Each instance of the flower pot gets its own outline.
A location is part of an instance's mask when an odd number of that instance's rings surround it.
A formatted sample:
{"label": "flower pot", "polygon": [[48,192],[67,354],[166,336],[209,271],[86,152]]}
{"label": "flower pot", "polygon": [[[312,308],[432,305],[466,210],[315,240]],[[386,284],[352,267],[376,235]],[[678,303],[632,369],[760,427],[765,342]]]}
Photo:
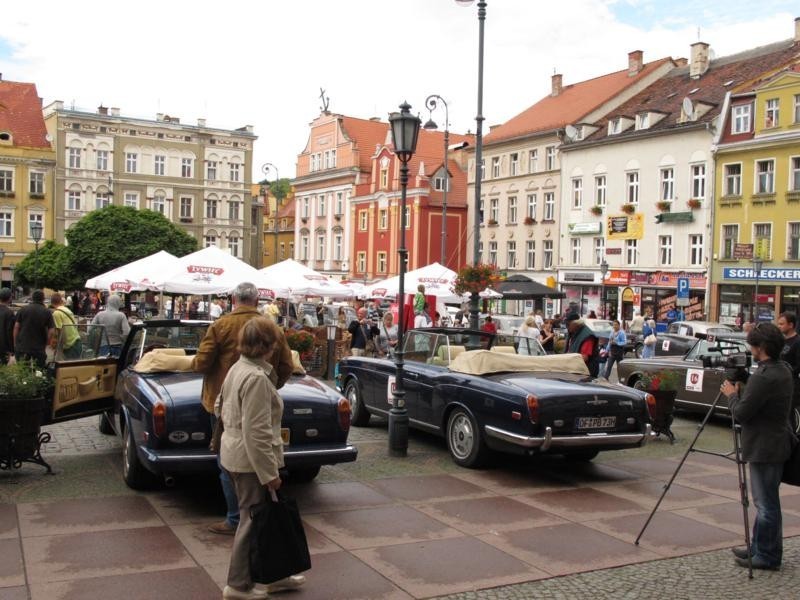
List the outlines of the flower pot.
{"label": "flower pot", "polygon": [[656,407],[655,416],[653,420],[653,430],[657,437],[664,433],[669,439],[671,444],[674,443],[675,437],[670,428],[673,420],[674,404],[677,394],[677,390],[657,390],[648,392],[654,396],[656,403]]}
{"label": "flower pot", "polygon": [[40,457],[39,452],[41,443],[50,440],[49,434],[40,434],[41,427],[48,404],[46,398],[23,399],[0,397],[0,469],[19,468],[22,461],[33,462],[49,467]]}

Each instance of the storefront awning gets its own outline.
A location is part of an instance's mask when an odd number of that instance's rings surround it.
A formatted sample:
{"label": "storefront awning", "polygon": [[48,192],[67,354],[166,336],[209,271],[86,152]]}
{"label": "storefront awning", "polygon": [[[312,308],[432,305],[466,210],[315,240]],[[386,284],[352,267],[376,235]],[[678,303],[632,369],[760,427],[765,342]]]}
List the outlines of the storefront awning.
{"label": "storefront awning", "polygon": [[535,299],[541,298],[560,299],[565,297],[564,293],[556,289],[548,287],[531,279],[524,275],[514,275],[504,280],[495,286],[495,290],[501,293],[506,300]]}

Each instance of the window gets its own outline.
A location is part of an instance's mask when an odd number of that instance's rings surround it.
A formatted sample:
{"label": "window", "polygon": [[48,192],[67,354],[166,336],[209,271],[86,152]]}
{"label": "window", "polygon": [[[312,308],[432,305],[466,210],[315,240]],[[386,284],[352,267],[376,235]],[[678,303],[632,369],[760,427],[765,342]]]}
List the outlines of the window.
{"label": "window", "polygon": [[636,123],[635,128],[636,130],[645,129],[649,128],[649,113],[641,113],[636,116]]}
{"label": "window", "polygon": [[380,209],[379,211],[378,228],[383,230],[388,229],[388,209]]}
{"label": "window", "polygon": [[732,116],[731,133],[734,134],[748,133],[751,129],[751,104],[745,104],[732,107]]}
{"label": "window", "polygon": [[343,238],[341,233],[335,233],[333,240],[333,259],[336,261],[342,261],[342,244]]}
{"label": "window", "polygon": [[187,218],[191,218],[193,214],[193,198],[191,197],[182,196],[180,199],[180,204],[179,208],[180,212],[180,218],[184,219]]}
{"label": "window", "polygon": [[528,194],[527,198],[526,217],[535,220],[537,212],[537,194]]}
{"label": "window", "polygon": [[506,250],[507,254],[507,268],[511,269],[516,267],[516,241],[508,241]]}
{"label": "window", "polygon": [[627,191],[626,194],[627,203],[634,204],[638,204],[639,200],[639,174],[637,170],[626,174]]}
{"label": "window", "polygon": [[68,164],[69,168],[77,169],[81,168],[81,148],[68,148]]}
{"label": "window", "polygon": [[492,222],[497,223],[499,218],[499,198],[490,198],[490,204],[489,219],[490,223]]}
{"label": "window", "polygon": [[325,217],[326,213],[326,194],[322,194],[317,197],[317,217]]}
{"label": "window", "polygon": [[668,266],[672,264],[672,235],[661,235],[659,238],[659,265],[664,266]]}
{"label": "window", "polygon": [[0,212],[0,237],[13,237],[13,212],[9,211]]}
{"label": "window", "polygon": [[231,255],[237,258],[241,256],[240,251],[240,238],[235,233],[231,233],[228,239],[228,248]]}
{"label": "window", "polygon": [[779,125],[779,99],[774,98],[766,100],[765,111],[765,128],[776,127]]}
{"label": "window", "polygon": [[581,262],[581,239],[576,237],[570,239],[571,253],[571,261],[573,265],[579,265]]}
{"label": "window", "polygon": [[706,164],[691,165],[691,199],[705,199],[706,193],[705,191],[706,187]]}
{"label": "window", "polygon": [[690,266],[702,266],[703,262],[703,234],[693,234],[689,236],[690,248]]}
{"label": "window", "polygon": [[608,135],[614,135],[620,133],[621,129],[621,121],[619,118],[615,118],[608,121]]}
{"label": "window", "polygon": [[44,194],[45,174],[42,172],[31,171],[29,174],[29,193],[32,195],[38,195],[43,196]]}
{"label": "window", "polygon": [[519,153],[510,153],[510,175],[515,176],[519,174]]}
{"label": "window", "polygon": [[368,221],[368,210],[360,210],[358,214],[359,216],[359,230],[363,231],[367,231]]}
{"label": "window", "polygon": [[204,237],[204,243],[205,247],[217,246],[217,237],[214,235],[207,235],[205,236]]}
{"label": "window", "polygon": [[500,157],[492,157],[492,178],[500,178]]}
{"label": "window", "polygon": [[411,219],[411,209],[408,205],[405,210],[403,225],[403,227],[407,229],[410,227]]}
{"label": "window", "polygon": [[228,219],[232,221],[239,221],[241,217],[240,218],[241,208],[241,203],[237,201],[232,200],[228,202]]}
{"label": "window", "polygon": [[330,168],[335,168],[337,165],[337,160],[336,153],[337,153],[336,149],[334,149],[330,151]]}
{"label": "window", "polygon": [[483,262],[484,249],[484,245],[482,241],[479,241],[478,248],[478,257],[479,261]]}
{"label": "window", "polygon": [[447,187],[447,191],[449,191],[449,177],[445,178],[445,170],[440,170],[437,174],[433,181],[435,191],[443,191],[446,185]]}
{"label": "window", "polygon": [[535,270],[535,241],[529,240],[531,241],[526,241],[526,270]]}
{"label": "window", "polygon": [[601,175],[599,176],[595,176],[595,202],[598,206],[605,207],[606,205],[606,199],[607,181],[605,175]]}
{"label": "window", "polygon": [[361,251],[357,253],[357,272],[366,273],[367,268],[366,263],[366,252]]}
{"label": "window", "polygon": [[295,256],[295,251],[294,242],[289,242],[289,258],[294,258]]}
{"label": "window", "polygon": [[543,245],[543,269],[553,269],[553,240],[544,240]]}
{"label": "window", "polygon": [[595,237],[593,240],[594,264],[597,265],[601,264],[605,255],[605,239],[602,237]]}
{"label": "window", "polygon": [[[286,257],[285,250],[286,252],[286,246],[284,242],[279,243],[279,259],[285,259]],[[267,252],[265,249],[265,254],[267,254]]]}
{"label": "window", "polygon": [[754,241],[754,256],[763,260],[771,260],[771,223],[758,223],[754,225],[754,233],[753,237]]}
{"label": "window", "polygon": [[319,165],[319,157],[317,154],[314,154],[310,155],[310,171],[314,172],[315,171],[319,170],[320,166]]}
{"label": "window", "polygon": [[205,202],[206,206],[205,217],[211,219],[216,219],[217,217],[218,205],[218,201],[214,199],[210,199]]}
{"label": "window", "polygon": [[383,274],[387,272],[387,252],[377,252],[377,272]]}
{"label": "window", "polygon": [[151,210],[152,210],[161,214],[165,214],[165,209],[166,199],[164,195],[160,193],[156,193],[153,198],[151,206]]}
{"label": "window", "polygon": [[325,169],[331,168],[330,167],[330,151],[326,150],[323,154],[323,165]]}
{"label": "window", "polygon": [[497,265],[498,242],[494,241],[490,241],[488,245],[488,263],[492,265]]}
{"label": "window", "polygon": [[310,215],[310,201],[309,197],[304,197],[302,201],[301,208],[301,218],[307,219]]}
{"label": "window", "polygon": [[674,199],[674,168],[662,168],[660,172],[660,177],[661,181],[660,188],[660,199],[666,201],[670,201]]}
{"label": "window", "polygon": [[724,185],[725,196],[741,196],[741,164],[726,164],[724,167],[724,176],[725,178]]}
{"label": "window", "polygon": [[107,171],[108,169],[108,164],[109,152],[106,150],[96,150],[96,170]]}
{"label": "window", "polygon": [[774,183],[775,167],[774,160],[761,160],[756,162],[756,194],[773,194],[775,191]]}
{"label": "window", "polygon": [[556,165],[555,161],[556,157],[556,150],[555,146],[546,146],[546,170],[552,170],[556,169]]}
{"label": "window", "polygon": [[626,239],[625,250],[626,261],[628,265],[638,265],[638,240],[629,240],[631,239],[627,240]]}
{"label": "window", "polygon": [[207,161],[206,177],[208,181],[213,181],[217,179],[217,161]]}
{"label": "window", "polygon": [[241,165],[238,163],[232,162],[229,164],[230,176],[230,182],[237,182],[241,181]]}
{"label": "window", "polygon": [[479,203],[479,223],[482,224],[484,223],[484,212],[485,214],[484,205],[484,201],[482,198]]}
{"label": "window", "polygon": [[110,198],[108,192],[97,192],[95,196],[95,209],[99,210],[109,206],[110,204]]}
{"label": "window", "polygon": [[67,192],[67,205],[66,209],[72,211],[81,211],[81,199],[82,191],[71,190]]}
{"label": "window", "polygon": [[14,192],[14,184],[13,180],[14,176],[14,171],[11,169],[0,169],[0,192]]}
{"label": "window", "polygon": [[582,204],[582,195],[583,189],[582,178],[572,178],[572,208],[577,209],[581,208]]}
{"label": "window", "polygon": [[388,165],[386,166],[381,166],[380,171],[380,189],[388,189],[388,175],[389,174]]}
{"label": "window", "polygon": [[315,253],[316,260],[321,261],[325,260],[325,235],[317,235],[316,242],[316,255]]}
{"label": "window", "polygon": [[29,237],[32,237],[30,233],[34,224],[39,224],[44,232],[44,214],[40,212],[28,212],[28,226],[27,230],[29,233]]}
{"label": "window", "polygon": [[138,167],[138,154],[134,153],[125,153],[125,171],[128,173],[137,173]]}
{"label": "window", "polygon": [[548,192],[544,194],[544,210],[543,221],[553,221],[555,212],[555,194],[552,192]]}
{"label": "window", "polygon": [[486,176],[485,159],[481,159],[480,170],[480,176],[481,180],[484,180]]}
{"label": "window", "polygon": [[126,206],[138,209],[139,205],[139,194],[134,192],[125,192],[123,204]]}
{"label": "window", "polygon": [[192,178],[192,173],[193,159],[189,158],[181,158],[181,177],[186,178]]}
{"label": "window", "polygon": [[792,260],[800,260],[800,222],[791,222],[787,224],[787,259]]}
{"label": "window", "polygon": [[726,224],[722,226],[722,244],[721,253],[723,259],[733,259],[734,255],[734,247],[737,242],[738,244],[739,234],[739,224]]}
{"label": "window", "polygon": [[166,156],[162,155],[154,155],[154,174],[162,176],[165,175]]}
{"label": "window", "polygon": [[529,151],[528,162],[528,173],[535,173],[538,168],[538,149],[533,149]]}
{"label": "window", "polygon": [[800,191],[800,157],[791,157],[790,160],[790,191]]}
{"label": "window", "polygon": [[517,223],[517,200],[516,196],[509,196],[508,199],[508,223],[513,225]]}
{"label": "window", "polygon": [[794,109],[793,111],[794,115],[793,119],[793,123],[796,124],[800,123],[800,94],[796,94],[794,97]]}
{"label": "window", "polygon": [[336,198],[335,215],[342,215],[344,211],[344,207],[343,192],[336,192]]}

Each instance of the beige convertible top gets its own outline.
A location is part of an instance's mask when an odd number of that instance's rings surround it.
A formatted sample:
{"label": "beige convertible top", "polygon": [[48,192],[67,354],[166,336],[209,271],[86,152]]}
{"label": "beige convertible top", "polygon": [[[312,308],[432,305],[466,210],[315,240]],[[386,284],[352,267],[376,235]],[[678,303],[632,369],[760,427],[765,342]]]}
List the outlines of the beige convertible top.
{"label": "beige convertible top", "polygon": [[458,354],[449,364],[449,368],[453,371],[475,375],[482,375],[500,372],[533,372],[537,371],[570,373],[582,375],[589,375],[588,368],[580,354],[565,354],[541,356],[530,356],[493,352],[485,350],[475,350]]}
{"label": "beige convertible top", "polygon": [[[133,370],[140,373],[192,371],[193,356],[187,356],[184,349],[176,348],[157,348],[143,355],[133,368]],[[304,375],[306,372],[300,361],[299,354],[296,350],[292,350],[293,368],[293,373],[297,375]]]}

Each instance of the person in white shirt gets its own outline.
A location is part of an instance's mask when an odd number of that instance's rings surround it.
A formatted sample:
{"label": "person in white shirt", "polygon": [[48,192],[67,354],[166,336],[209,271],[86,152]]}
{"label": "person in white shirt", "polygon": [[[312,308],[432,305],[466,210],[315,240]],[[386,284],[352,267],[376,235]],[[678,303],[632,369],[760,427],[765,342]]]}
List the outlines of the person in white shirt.
{"label": "person in white shirt", "polygon": [[536,325],[536,321],[534,316],[528,316],[518,332],[519,343],[518,350],[518,354],[523,355],[533,355],[536,353],[535,346],[537,345],[529,343],[531,339],[539,341],[541,337],[540,329]]}
{"label": "person in white shirt", "polygon": [[209,311],[209,316],[211,320],[215,320],[219,318],[222,314],[222,307],[219,300],[214,299],[211,303]]}
{"label": "person in white shirt", "polygon": [[416,315],[414,321],[414,328],[426,328],[431,326],[431,321],[427,313],[428,309],[428,304],[425,302],[423,310]]}
{"label": "person in white shirt", "polygon": [[537,309],[533,317],[535,321],[535,325],[538,330],[541,331],[543,327],[544,322],[541,309]]}

